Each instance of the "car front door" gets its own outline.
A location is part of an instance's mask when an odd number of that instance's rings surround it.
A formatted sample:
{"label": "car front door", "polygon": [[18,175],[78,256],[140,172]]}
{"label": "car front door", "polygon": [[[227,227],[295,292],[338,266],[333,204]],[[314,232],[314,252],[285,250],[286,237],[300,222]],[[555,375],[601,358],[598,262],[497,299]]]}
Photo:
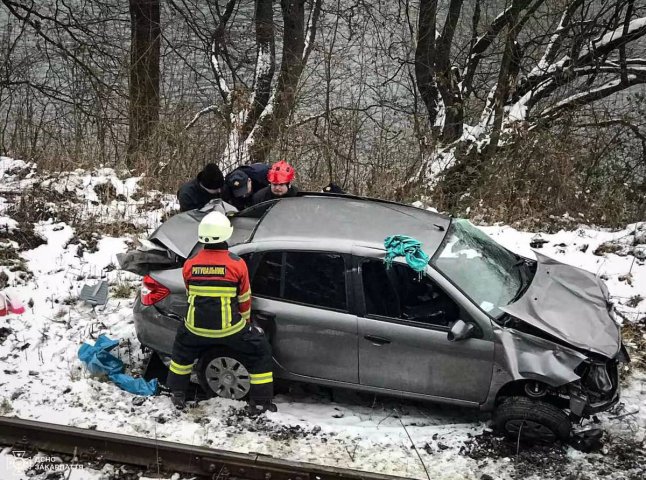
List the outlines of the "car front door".
{"label": "car front door", "polygon": [[[359,366],[360,384],[369,386],[478,403],[484,401],[489,390],[493,365],[494,343],[466,309],[460,306],[426,273],[417,273],[405,264],[394,264],[387,270],[382,259],[355,258],[355,271],[360,308],[359,325]],[[477,337],[454,342],[448,341],[447,334],[451,325],[458,318],[476,325]]]}
{"label": "car front door", "polygon": [[358,384],[358,354],[357,337],[358,321],[357,316],[349,313],[348,283],[349,272],[346,266],[346,256],[336,253],[313,251],[268,251],[255,254],[251,285],[253,298],[252,314],[262,318],[272,326],[269,332],[272,342],[274,360],[284,369],[291,374]]}

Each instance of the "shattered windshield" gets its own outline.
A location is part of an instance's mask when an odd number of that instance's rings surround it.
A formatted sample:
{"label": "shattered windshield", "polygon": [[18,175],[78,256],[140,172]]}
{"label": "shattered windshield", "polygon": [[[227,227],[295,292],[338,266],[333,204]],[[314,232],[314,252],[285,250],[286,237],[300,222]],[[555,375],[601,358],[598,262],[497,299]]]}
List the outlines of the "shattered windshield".
{"label": "shattered windshield", "polygon": [[441,272],[487,313],[496,318],[504,314],[499,308],[513,302],[524,291],[523,262],[520,258],[498,244],[480,230],[464,219],[457,219],[452,222],[444,242],[431,261],[435,268]]}

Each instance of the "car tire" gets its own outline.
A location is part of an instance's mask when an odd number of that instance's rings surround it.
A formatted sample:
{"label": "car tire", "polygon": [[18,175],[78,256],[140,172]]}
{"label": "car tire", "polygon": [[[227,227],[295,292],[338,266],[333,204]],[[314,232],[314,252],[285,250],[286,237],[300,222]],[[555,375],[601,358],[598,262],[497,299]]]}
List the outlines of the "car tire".
{"label": "car tire", "polygon": [[241,358],[235,351],[225,348],[219,347],[208,351],[201,356],[196,366],[198,382],[208,397],[220,396],[218,397],[240,400],[245,400],[248,396],[250,388],[250,379],[248,370]]}
{"label": "car tire", "polygon": [[519,437],[522,441],[530,443],[552,443],[558,440],[565,440],[569,438],[571,430],[571,423],[565,412],[557,407],[548,403],[531,399],[526,397],[511,397],[504,400],[496,409],[493,414],[493,420],[494,428],[509,438],[516,441]]}

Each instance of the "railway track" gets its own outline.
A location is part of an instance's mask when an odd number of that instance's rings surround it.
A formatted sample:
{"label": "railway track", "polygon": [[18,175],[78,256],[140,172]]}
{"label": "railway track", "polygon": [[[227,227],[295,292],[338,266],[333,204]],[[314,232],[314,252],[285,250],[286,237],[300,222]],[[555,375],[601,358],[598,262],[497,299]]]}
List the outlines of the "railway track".
{"label": "railway track", "polygon": [[0,445],[10,445],[18,450],[36,450],[61,454],[73,455],[83,462],[100,461],[141,467],[150,472],[171,472],[222,480],[402,480],[397,477],[367,472],[323,466],[301,462],[292,462],[258,454],[246,454],[152,439],[52,424],[16,418],[0,417]]}

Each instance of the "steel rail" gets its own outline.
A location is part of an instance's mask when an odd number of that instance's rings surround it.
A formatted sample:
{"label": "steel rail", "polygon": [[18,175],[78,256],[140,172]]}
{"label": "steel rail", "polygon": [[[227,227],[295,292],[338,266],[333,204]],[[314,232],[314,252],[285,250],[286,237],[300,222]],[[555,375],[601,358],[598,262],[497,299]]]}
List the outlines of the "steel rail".
{"label": "steel rail", "polygon": [[35,449],[62,454],[72,454],[82,460],[98,460],[142,467],[154,472],[162,471],[204,476],[216,479],[281,480],[402,480],[398,477],[355,470],[324,466],[309,463],[288,461],[253,453],[247,454],[189,445],[166,441],[27,420],[0,416],[0,444],[9,445],[22,449]]}

